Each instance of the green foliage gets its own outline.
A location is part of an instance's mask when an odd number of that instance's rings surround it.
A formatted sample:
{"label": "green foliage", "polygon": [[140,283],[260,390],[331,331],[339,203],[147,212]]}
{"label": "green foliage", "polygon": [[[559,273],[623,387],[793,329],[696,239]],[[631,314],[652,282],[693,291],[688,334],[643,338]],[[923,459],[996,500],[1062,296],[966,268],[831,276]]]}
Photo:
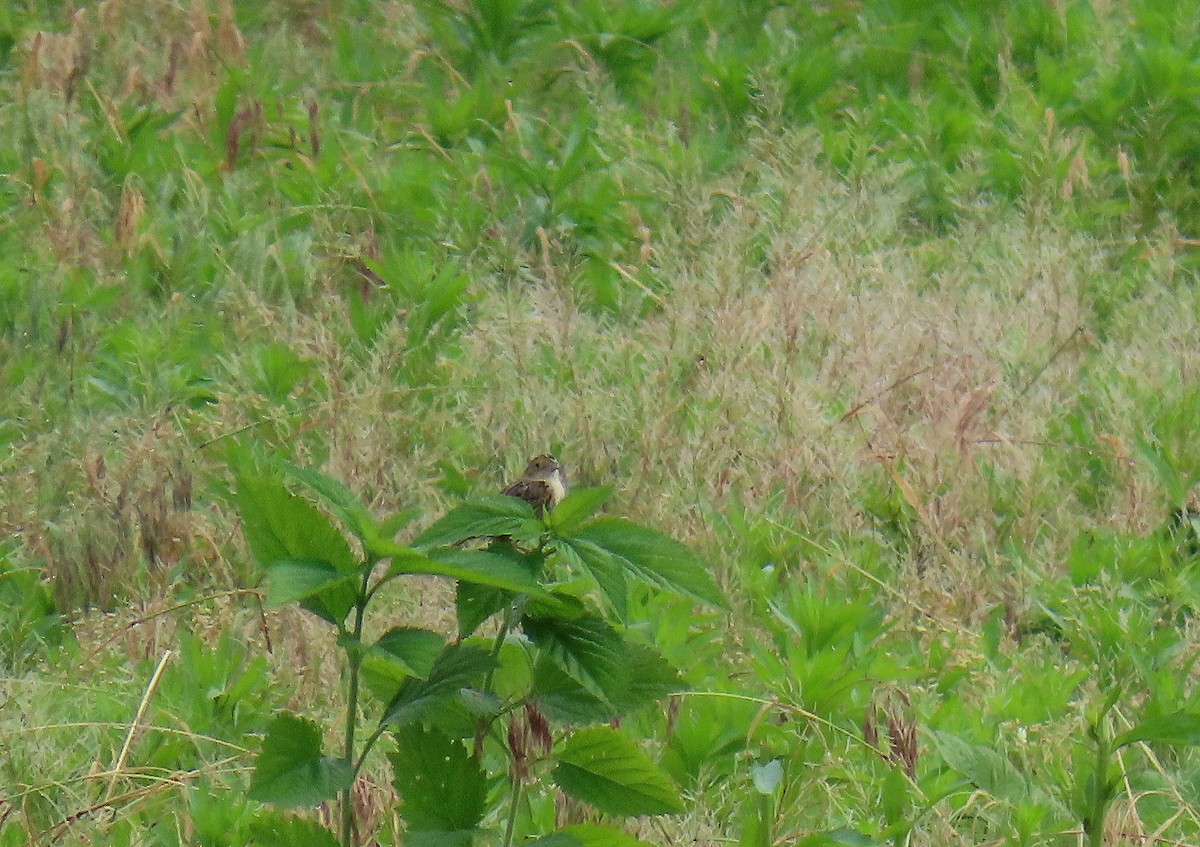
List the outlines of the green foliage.
{"label": "green foliage", "polygon": [[565,541],[591,571],[603,589],[603,577],[615,572],[628,574],[664,589],[688,595],[698,601],[717,607],[725,606],[724,598],[705,565],[680,544],[665,536],[621,518],[600,518],[566,535]]}
{"label": "green foliage", "polygon": [[190,735],[154,734],[146,739],[142,754],[147,762],[156,767],[177,770],[194,769],[211,760],[215,752],[224,753],[220,741],[240,743],[247,735],[263,731],[270,720],[275,691],[264,656],[253,656],[246,647],[226,632],[211,646],[199,637],[185,631],[180,634],[177,660],[166,667],[158,687],[156,702],[162,713],[188,728]]}
{"label": "green foliage", "polygon": [[494,669],[495,661],[490,653],[476,645],[447,645],[438,657],[426,676],[408,678],[388,704],[380,720],[380,725],[401,727],[425,720],[433,720],[435,711],[461,704],[464,693],[481,689],[488,673]]}
{"label": "green foliage", "polygon": [[340,791],[348,789],[353,780],[353,770],[347,761],[321,755],[321,729],[315,724],[287,713],[280,713],[270,725],[257,760],[249,791],[252,799],[285,807],[308,806],[331,799]]}
{"label": "green foliage", "polygon": [[[1194,7],[1181,1],[789,4],[770,1],[426,0],[400,7],[355,0],[322,17],[289,3],[217,4],[194,16],[167,4],[66,5],[33,0],[0,8],[2,226],[0,230],[0,527],[0,659],[5,741],[0,842],[97,840],[120,843],[330,843],[317,825],[249,802],[226,747],[267,730],[277,672],[231,637],[207,640],[182,629],[120,778],[140,794],[102,831],[87,833],[99,781],[79,775],[114,762],[140,687],[106,651],[125,648],[140,676],[165,595],[198,581],[266,586],[265,600],[308,609],[342,651],[353,741],[331,755],[300,719],[271,731],[255,790],[286,803],[335,792],[378,742],[438,780],[437,755],[489,791],[481,807],[437,808],[415,780],[398,779],[411,843],[635,844],[615,827],[587,823],[552,832],[559,751],[611,721],[716,820],[747,844],[864,844],[926,839],[1033,845],[1101,836],[1123,791],[1147,834],[1195,842],[1193,807],[1198,517],[1188,506],[1200,477],[1199,403],[1190,356],[1197,262],[1200,40]],[[415,510],[378,517],[344,484],[286,462],[238,462],[233,497],[258,572],[242,572],[234,518],[217,504],[157,528],[179,558],[140,555],[158,515],[127,483],[141,461],[193,447],[196,463],[242,426],[258,441],[317,464],[327,459],[376,502],[463,498],[479,485],[481,451],[508,450],[537,432],[586,449],[584,479],[631,479],[616,495],[713,551],[716,570],[663,533],[598,512],[613,492],[580,488],[544,520],[513,498],[472,499],[399,541]],[[852,371],[878,339],[843,333],[852,325],[901,336],[907,292],[889,269],[918,274],[929,346],[896,344],[895,366],[975,350],[1002,369],[986,445],[922,440],[945,421],[929,376]],[[880,690],[909,695],[922,756],[912,780],[859,735]],[[454,595],[454,620],[437,632],[379,608],[430,576]],[[166,796],[171,776],[139,767],[188,772],[186,821]],[[522,742],[531,713],[554,723],[550,750]],[[609,802],[600,758],[570,778]],[[886,455],[916,496],[859,457]],[[716,690],[676,700],[665,719],[650,704],[692,686]],[[80,668],[63,647],[101,631]],[[1000,324],[1033,302],[1050,323]],[[654,381],[691,360],[688,385]],[[762,404],[777,376],[781,412]],[[1078,321],[1077,342],[1049,355]],[[722,335],[744,324],[736,354]],[[834,421],[867,399],[857,420]]]}
{"label": "green foliage", "polygon": [[641,841],[614,827],[595,824],[576,824],[569,825],[554,833],[534,840],[529,843],[538,847],[611,847],[644,847],[648,842]]}
{"label": "green foliage", "polygon": [[1200,437],[1195,424],[1200,415],[1200,389],[1187,385],[1180,393],[1160,396],[1156,393],[1146,399],[1151,418],[1151,429],[1139,446],[1141,455],[1153,470],[1168,498],[1171,507],[1178,508],[1184,504],[1190,491],[1200,480]]}
{"label": "green foliage", "polygon": [[52,592],[45,583],[39,566],[21,564],[11,543],[6,542],[0,545],[0,617],[3,635],[0,639],[0,666],[8,673],[20,673],[39,661],[45,652],[63,643],[67,633],[57,609]]}
{"label": "green foliage", "polygon": [[[609,492],[582,489],[542,519],[522,499],[499,497],[469,501],[452,510],[406,546],[387,539],[401,521],[376,522],[345,486],[311,469],[297,468],[277,459],[257,463],[280,475],[253,476],[253,461],[240,454],[235,497],[251,548],[267,573],[271,605],[297,603],[336,629],[348,668],[348,712],[341,758],[323,756],[321,732],[313,723],[282,712],[269,727],[251,782],[251,798],[283,806],[312,805],[342,793],[342,843],[352,834],[349,788],[372,746],[388,731],[397,744],[390,755],[410,841],[423,844],[468,844],[493,813],[487,787],[498,755],[508,774],[505,843],[513,843],[523,794],[535,784],[531,776],[541,760],[554,761],[554,781],[563,791],[613,816],[678,813],[684,807],[669,777],[631,739],[609,726],[586,726],[631,715],[682,687],[680,676],[661,656],[610,621],[571,572],[585,558],[560,555],[560,546],[585,547],[589,559],[659,589],[673,590],[719,607],[726,602],[701,563],[686,547],[634,522],[593,516]],[[393,628],[371,643],[363,638],[366,610],[381,587],[415,574],[440,576],[455,582],[463,635],[474,632],[487,617],[500,616],[500,627],[489,648],[477,639],[446,643],[435,633],[411,627]],[[377,727],[360,749],[357,736],[360,685],[365,685],[382,700]],[[306,497],[292,492],[285,480],[300,482],[344,522],[340,528]],[[547,713],[582,725],[554,746]],[[356,535],[366,557],[356,561],[341,529]],[[592,831],[567,831],[565,843],[589,843]],[[594,590],[611,590],[612,573],[593,581]],[[493,727],[508,724],[506,738],[494,736]]]}
{"label": "green foliage", "polygon": [[273,813],[262,813],[249,824],[249,833],[253,840],[251,843],[265,847],[294,847],[298,845],[305,847],[333,847],[339,843],[332,833],[315,821]]}
{"label": "green foliage", "polygon": [[[1061,826],[1069,812],[1061,802],[1039,785],[1028,775],[1022,772],[1001,752],[991,746],[976,744],[947,733],[936,733],[930,736],[935,748],[948,767],[978,789],[999,801],[1009,805],[1019,814],[1026,818],[1035,817],[1041,826]],[[1045,820],[1051,815],[1056,821]]]}
{"label": "green foliage", "polygon": [[876,680],[889,678],[891,669],[882,652],[879,642],[885,631],[882,613],[867,599],[847,600],[840,596],[825,596],[812,586],[796,582],[784,595],[770,602],[770,616],[763,620],[773,639],[752,649],[760,678],[765,680],[789,702],[794,702],[815,713],[841,719],[853,718],[864,701],[865,688]]}
{"label": "green foliage", "polygon": [[707,778],[723,782],[732,776],[738,755],[749,745],[752,729],[759,717],[761,705],[736,697],[699,697],[684,699],[672,729],[663,758],[663,766],[674,779],[686,788],[700,787]]}
{"label": "green foliage", "polygon": [[480,763],[459,740],[450,738],[438,731],[410,724],[396,731],[397,749],[389,756],[395,775],[395,787],[402,800],[402,810],[410,837],[419,837],[423,833],[464,833],[477,828],[485,816],[487,796],[486,774]]}
{"label": "green foliage", "polygon": [[357,571],[354,555],[338,529],[312,502],[289,491],[281,480],[240,475],[235,494],[238,508],[244,518],[244,532],[255,558],[266,566],[288,561],[307,562],[338,575],[350,575]]}
{"label": "green foliage", "polygon": [[556,750],[557,765],[554,775],[555,782],[566,792],[608,814],[620,817],[677,813],[684,811],[683,803],[668,777],[629,739],[610,727],[598,726],[574,731]]}
{"label": "green foliage", "polygon": [[751,771],[754,792],[746,813],[746,817],[738,847],[769,847],[774,841],[773,831],[776,813],[775,808],[776,797],[783,779],[783,768],[779,760],[773,759],[766,764],[752,764]]}

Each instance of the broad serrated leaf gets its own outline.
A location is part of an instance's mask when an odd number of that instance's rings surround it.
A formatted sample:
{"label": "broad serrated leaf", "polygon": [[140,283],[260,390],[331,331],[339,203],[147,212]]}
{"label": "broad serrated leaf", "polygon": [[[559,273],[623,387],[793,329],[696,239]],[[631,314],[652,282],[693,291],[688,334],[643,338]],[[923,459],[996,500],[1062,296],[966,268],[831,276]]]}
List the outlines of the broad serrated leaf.
{"label": "broad serrated leaf", "polygon": [[573,570],[583,569],[590,573],[619,620],[623,621],[627,618],[628,608],[628,584],[620,560],[614,555],[591,544],[585,544],[578,550],[569,539],[559,539],[554,542],[553,551],[565,565]]}
{"label": "broad serrated leaf", "polygon": [[624,641],[624,660],[621,672],[623,679],[620,685],[612,687],[610,699],[595,693],[597,686],[584,684],[561,667],[562,657],[552,658],[553,652],[549,650],[540,657],[534,670],[533,692],[545,712],[556,720],[578,724],[604,722],[629,713],[662,699],[687,687],[674,668],[654,650],[635,642]]}
{"label": "broad serrated leaf", "polygon": [[526,635],[569,674],[593,694],[612,706],[625,702],[630,693],[631,678],[628,662],[628,646],[619,633],[599,617],[584,617],[566,620],[552,617],[539,618],[525,617],[522,621],[522,628]]}
{"label": "broad serrated leaf", "polygon": [[529,697],[532,690],[534,669],[532,652],[521,638],[507,638],[501,645],[497,657],[497,666],[492,679],[492,692],[500,703],[514,703],[523,701]]}
{"label": "broad serrated leaf", "polygon": [[577,824],[567,826],[551,834],[527,843],[531,847],[651,847],[647,843],[614,827],[597,824]]}
{"label": "broad serrated leaf", "polygon": [[570,539],[575,550],[584,561],[594,567],[607,567],[614,558],[624,571],[657,586],[681,593],[720,608],[728,608],[725,597],[710,575],[708,565],[685,546],[667,536],[628,520],[609,517],[594,520],[578,530]]}
{"label": "broad serrated leaf", "polygon": [[476,829],[486,810],[487,789],[485,773],[479,761],[470,754],[462,742],[448,737],[439,731],[415,725],[398,728],[394,735],[398,747],[390,756],[394,775],[393,784],[402,800],[401,814],[406,822],[408,838],[415,832],[430,831],[455,833]]}
{"label": "broad serrated leaf", "polygon": [[272,606],[279,606],[298,601],[302,607],[334,625],[342,623],[355,604],[357,597],[356,576],[343,573],[327,562],[320,561],[284,559],[276,562],[268,568],[268,584],[267,603]]}
{"label": "broad serrated leaf", "polygon": [[469,539],[499,536],[510,536],[520,539],[535,538],[543,531],[543,524],[535,517],[530,504],[518,498],[498,495],[491,497],[468,501],[454,508],[414,540],[412,546],[420,551],[460,543]]}
{"label": "broad serrated leaf", "polygon": [[1114,739],[1113,744],[1114,749],[1140,742],[1159,743],[1188,746],[1200,745],[1200,713],[1181,711],[1144,721]]}
{"label": "broad serrated leaf", "polygon": [[618,716],[618,709],[592,693],[547,656],[542,655],[534,669],[532,683],[534,697],[542,711],[552,719],[563,723],[584,725],[605,722]]}
{"label": "broad serrated leaf", "polygon": [[353,780],[353,770],[346,760],[321,755],[322,742],[321,729],[314,723],[287,713],[280,713],[269,727],[251,779],[249,798],[286,807],[312,806],[335,797],[338,792],[349,787]]}
{"label": "broad serrated leaf", "polygon": [[427,553],[396,545],[384,545],[385,555],[391,558],[387,578],[403,575],[435,575],[535,596],[544,596],[546,592],[538,581],[535,568],[538,562],[514,552],[510,555],[480,550],[467,550],[452,548],[431,549]]}
{"label": "broad serrated leaf", "polygon": [[355,494],[341,482],[313,468],[297,466],[275,456],[273,463],[284,475],[300,482],[321,496],[337,515],[363,542],[366,548],[368,540],[381,538],[377,523]]}
{"label": "broad serrated leaf", "polygon": [[676,669],[657,651],[641,643],[626,641],[626,665],[630,680],[625,698],[617,704],[623,712],[630,712],[658,701],[672,694],[680,692],[688,688]]}
{"label": "broad serrated leaf", "polygon": [[332,833],[315,821],[302,818],[287,816],[269,809],[261,809],[250,823],[249,828],[254,844],[263,847],[340,847],[340,843]]}
{"label": "broad serrated leaf", "polygon": [[579,597],[569,593],[561,585],[545,597],[529,598],[524,607],[525,617],[529,619],[550,618],[561,620],[575,620],[594,616]]}
{"label": "broad serrated leaf", "polygon": [[441,635],[424,629],[404,627],[390,629],[373,644],[372,655],[384,654],[404,665],[408,674],[420,678],[426,678],[433,669],[446,643]]}
{"label": "broad serrated leaf", "polygon": [[483,586],[460,580],[456,587],[456,610],[459,638],[465,638],[471,635],[482,623],[508,606],[514,594],[491,586]]}
{"label": "broad serrated leaf", "polygon": [[435,708],[453,702],[461,702],[461,690],[478,688],[488,670],[494,666],[494,660],[487,651],[473,645],[455,644],[445,648],[425,679],[408,678],[390,703],[380,724],[386,726],[398,726],[418,720]]}
{"label": "broad serrated leaf", "polygon": [[678,791],[667,775],[628,738],[611,727],[599,726],[580,730],[572,734],[556,751],[557,766],[554,772],[555,783],[570,795],[594,806],[602,812],[619,817],[679,813],[685,810]]}
{"label": "broad serrated leaf", "polygon": [[1035,785],[1001,753],[991,748],[971,743],[956,736],[939,732],[930,732],[930,737],[935,748],[950,768],[964,777],[982,791],[998,799],[1016,806],[1025,806],[1032,802],[1043,806],[1061,808],[1059,804]]}
{"label": "broad serrated leaf", "polygon": [[547,518],[547,522],[559,535],[567,536],[585,520],[593,514],[611,497],[613,490],[610,486],[595,488],[586,488],[573,490],[551,511]]}
{"label": "broad serrated leaf", "polygon": [[280,559],[312,560],[329,562],[342,573],[357,572],[357,561],[343,535],[322,511],[309,501],[290,492],[280,480],[240,476],[238,480],[235,501],[242,519],[244,533],[257,560],[266,568]]}
{"label": "broad serrated leaf", "polygon": [[338,642],[342,646],[362,653],[361,668],[364,680],[372,692],[381,699],[388,702],[396,695],[404,681],[410,677],[423,678],[428,676],[445,645],[445,641],[439,634],[416,628],[394,628],[379,638],[374,644],[363,645],[348,634]]}

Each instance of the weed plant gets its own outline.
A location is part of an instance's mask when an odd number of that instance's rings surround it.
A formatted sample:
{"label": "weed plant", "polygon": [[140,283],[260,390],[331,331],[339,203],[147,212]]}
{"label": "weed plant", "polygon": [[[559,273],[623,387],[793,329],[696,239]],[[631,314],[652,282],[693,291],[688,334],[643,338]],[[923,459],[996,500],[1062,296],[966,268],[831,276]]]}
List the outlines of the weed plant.
{"label": "weed plant", "polygon": [[[114,2],[77,8],[30,0],[0,8],[0,843],[186,844],[344,842],[347,810],[360,838],[450,830],[408,782],[424,751],[476,790],[463,827],[551,843],[1106,844],[1196,842],[1196,15],[1188,3]],[[521,514],[528,570],[480,628],[459,631],[480,571],[393,575],[387,591],[366,595],[389,568],[356,515],[416,514],[403,562],[455,557],[465,535],[523,537],[459,525],[457,538],[432,516],[469,514],[528,454],[553,449],[585,488],[612,486],[606,509],[661,529],[711,563],[730,612],[632,579],[623,609],[568,556],[573,530]],[[651,644],[679,676],[589,724],[671,789],[671,815],[550,833],[565,820],[600,814],[553,806],[563,734],[525,781],[513,755],[548,679],[509,678],[523,659],[580,672],[570,653],[530,620],[564,590],[636,656]],[[313,485],[320,505],[278,530],[344,524],[339,562],[358,579],[305,582],[275,558],[244,499],[260,483],[287,503]],[[386,722],[391,763],[361,748],[433,670],[421,651],[461,649],[483,661],[423,716]],[[267,811],[272,761],[321,778],[296,781],[317,809],[301,816]],[[269,466],[226,473],[231,444],[251,442]],[[262,604],[336,594],[338,616]]]}

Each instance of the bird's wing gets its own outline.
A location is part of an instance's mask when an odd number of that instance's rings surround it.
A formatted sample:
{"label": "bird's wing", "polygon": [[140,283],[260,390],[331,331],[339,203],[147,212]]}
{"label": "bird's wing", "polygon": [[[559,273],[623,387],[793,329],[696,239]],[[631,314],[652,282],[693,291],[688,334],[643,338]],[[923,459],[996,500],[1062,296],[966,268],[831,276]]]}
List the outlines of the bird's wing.
{"label": "bird's wing", "polygon": [[553,493],[549,484],[543,480],[519,480],[504,489],[502,493],[506,495],[522,499],[530,503],[539,514],[553,502]]}

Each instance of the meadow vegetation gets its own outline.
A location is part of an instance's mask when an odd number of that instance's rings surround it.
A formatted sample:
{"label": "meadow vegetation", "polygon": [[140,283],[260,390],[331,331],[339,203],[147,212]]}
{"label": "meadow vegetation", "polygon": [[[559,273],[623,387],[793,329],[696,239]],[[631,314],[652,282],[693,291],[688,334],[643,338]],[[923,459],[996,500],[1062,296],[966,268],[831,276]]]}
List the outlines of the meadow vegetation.
{"label": "meadow vegetation", "polygon": [[[1200,16],[1176,0],[796,3],[755,0],[307,0],[63,3],[17,0],[0,14],[0,668],[0,845],[513,844],[1075,845],[1200,844],[1200,652],[1200,284]],[[579,495],[544,520],[491,496],[544,451],[561,458]]]}

